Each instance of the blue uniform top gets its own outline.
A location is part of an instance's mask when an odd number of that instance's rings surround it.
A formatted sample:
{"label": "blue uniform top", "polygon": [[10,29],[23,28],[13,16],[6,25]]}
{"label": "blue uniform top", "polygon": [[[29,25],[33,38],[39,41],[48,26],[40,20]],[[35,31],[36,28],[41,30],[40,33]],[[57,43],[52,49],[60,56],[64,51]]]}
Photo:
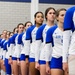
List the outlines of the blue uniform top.
{"label": "blue uniform top", "polygon": [[34,25],[30,27],[26,30],[26,34],[25,45],[25,49],[26,53],[25,51],[27,57],[28,56],[31,58],[35,58],[35,52],[36,48],[35,47],[36,35],[38,29],[39,28],[35,26],[37,25]]}
{"label": "blue uniform top", "polygon": [[30,40],[32,44],[32,34],[31,33],[36,26],[37,25],[32,25],[34,26],[29,27],[26,32],[26,38],[24,39],[29,40]]}
{"label": "blue uniform top", "polygon": [[7,47],[8,41],[4,41],[6,42],[3,44],[3,50],[6,50],[7,52]]}
{"label": "blue uniform top", "polygon": [[75,29],[75,6],[71,8],[70,8],[67,10],[65,15],[66,15],[64,19],[64,24],[63,27],[64,25],[64,30],[70,30],[74,31]]}
{"label": "blue uniform top", "polygon": [[15,44],[15,39],[18,34],[17,33],[15,34],[11,37],[11,40],[10,44]]}
{"label": "blue uniform top", "polygon": [[42,33],[43,35],[43,29],[45,28],[46,24],[45,24],[41,26],[40,26],[38,30],[37,31],[36,36],[36,40],[41,40],[43,43],[43,38]]}
{"label": "blue uniform top", "polygon": [[1,42],[1,48],[3,48],[3,45],[5,41],[5,39],[2,39]]}
{"label": "blue uniform top", "polygon": [[46,43],[52,43],[52,46],[54,46],[53,39],[53,35],[52,37],[54,30],[58,27],[56,26],[58,25],[54,26],[47,31],[46,39]]}
{"label": "blue uniform top", "polygon": [[1,47],[1,41],[2,39],[0,37],[0,49]]}
{"label": "blue uniform top", "polygon": [[[42,27],[41,25],[37,31],[36,36],[36,49],[35,53],[36,51],[35,60],[36,61],[40,60],[41,61],[45,61],[45,53],[46,49],[45,45],[47,44],[45,44],[46,38],[46,34],[49,28],[53,27],[46,24],[43,24]],[[41,50],[40,51],[40,49],[41,49]],[[40,57],[39,58],[39,56],[40,56]]]}
{"label": "blue uniform top", "polygon": [[53,48],[52,47],[46,48],[50,50],[53,49],[52,53],[50,56],[52,56],[56,58],[58,58],[62,56],[62,52],[63,42],[63,31],[61,30],[60,29],[57,25],[52,27],[47,31],[46,40],[46,44],[49,44],[49,47],[52,43]]}
{"label": "blue uniform top", "polygon": [[72,7],[67,10],[65,15],[63,29],[64,27],[63,40],[63,62],[67,62],[68,58],[67,60],[68,53],[74,55],[75,55],[75,6]]}
{"label": "blue uniform top", "polygon": [[8,43],[8,47],[10,47],[10,49],[9,54],[10,52],[9,56],[12,56],[14,52],[15,48],[14,50],[15,46],[15,39],[18,34],[17,33],[15,34],[10,38],[9,37]]}
{"label": "blue uniform top", "polygon": [[23,45],[22,37],[24,33],[21,33],[18,37],[18,42],[16,43],[21,44]]}

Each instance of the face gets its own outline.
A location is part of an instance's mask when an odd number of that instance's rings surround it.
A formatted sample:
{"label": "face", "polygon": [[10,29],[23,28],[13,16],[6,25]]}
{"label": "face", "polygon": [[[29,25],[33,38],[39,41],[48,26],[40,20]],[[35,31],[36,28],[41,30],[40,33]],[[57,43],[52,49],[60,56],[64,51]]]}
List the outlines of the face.
{"label": "face", "polygon": [[13,35],[13,33],[11,33],[10,36],[11,38]]}
{"label": "face", "polygon": [[7,39],[10,37],[7,33]]}
{"label": "face", "polygon": [[58,22],[63,23],[64,21],[64,17],[66,12],[67,11],[63,10],[59,12],[59,16],[57,18]]}
{"label": "face", "polygon": [[36,23],[37,24],[41,25],[43,23],[44,19],[43,14],[41,13],[39,13],[37,14],[35,19]]}
{"label": "face", "polygon": [[27,29],[31,26],[33,25],[31,23],[27,23],[25,29]]}
{"label": "face", "polygon": [[47,14],[46,19],[47,17],[47,21],[54,21],[56,16],[55,11],[52,9],[51,8]]}
{"label": "face", "polygon": [[20,33],[24,31],[24,26],[23,25],[19,25],[18,30],[19,34]]}
{"label": "face", "polygon": [[18,33],[18,29],[16,28],[14,33]]}
{"label": "face", "polygon": [[7,40],[10,36],[10,32],[7,32]]}
{"label": "face", "polygon": [[3,31],[2,35],[3,33],[3,37],[7,37],[7,31]]}

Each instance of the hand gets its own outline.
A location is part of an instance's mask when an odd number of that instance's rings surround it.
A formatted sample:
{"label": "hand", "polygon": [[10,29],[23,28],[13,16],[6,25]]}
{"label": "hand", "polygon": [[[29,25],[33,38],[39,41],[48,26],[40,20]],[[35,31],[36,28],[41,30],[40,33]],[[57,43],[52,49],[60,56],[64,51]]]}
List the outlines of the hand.
{"label": "hand", "polygon": [[11,57],[9,57],[8,63],[11,65],[13,62]]}
{"label": "hand", "polygon": [[20,66],[20,62],[18,58],[17,61],[17,65]]}
{"label": "hand", "polygon": [[29,66],[29,61],[27,57],[25,61],[27,66],[28,64]]}
{"label": "hand", "polygon": [[35,68],[39,70],[40,70],[40,66],[38,62],[35,62]]}
{"label": "hand", "polygon": [[1,64],[4,65],[4,60],[1,60]]}
{"label": "hand", "polygon": [[2,61],[2,65],[4,65],[5,64],[3,59]]}
{"label": "hand", "polygon": [[46,72],[47,74],[51,74],[50,68],[49,65],[46,65]]}
{"label": "hand", "polygon": [[64,71],[68,70],[68,63],[66,62],[64,63],[63,64],[63,69]]}

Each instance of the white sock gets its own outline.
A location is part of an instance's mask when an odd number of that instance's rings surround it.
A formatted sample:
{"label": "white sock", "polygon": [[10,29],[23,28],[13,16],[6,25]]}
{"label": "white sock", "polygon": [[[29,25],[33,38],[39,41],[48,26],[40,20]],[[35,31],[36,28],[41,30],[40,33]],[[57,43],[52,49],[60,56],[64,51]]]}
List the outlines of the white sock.
{"label": "white sock", "polygon": [[6,72],[4,70],[2,75],[6,75]]}
{"label": "white sock", "polygon": [[3,70],[1,70],[1,75],[3,75]]}

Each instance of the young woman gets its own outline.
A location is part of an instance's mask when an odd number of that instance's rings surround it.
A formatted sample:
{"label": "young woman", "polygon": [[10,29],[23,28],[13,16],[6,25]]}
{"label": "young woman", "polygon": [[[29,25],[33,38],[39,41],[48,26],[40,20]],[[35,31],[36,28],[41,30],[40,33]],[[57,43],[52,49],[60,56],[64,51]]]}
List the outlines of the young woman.
{"label": "young woman", "polygon": [[[62,52],[63,48],[62,50],[63,44],[63,28],[64,18],[66,11],[67,10],[63,8],[58,10],[57,9],[56,17],[57,21],[57,25],[52,27],[47,31],[46,42],[46,58],[50,58],[48,57],[52,56],[50,64],[47,60],[46,63],[47,68],[46,66],[46,72],[49,73],[51,68],[51,75],[63,75],[62,61]],[[52,52],[51,52],[52,48],[53,50]],[[50,51],[51,53],[49,53]],[[53,45],[53,48],[52,47]],[[50,67],[50,68],[49,69],[49,67]]]}
{"label": "young woman", "polygon": [[[20,50],[20,61],[21,73],[23,75],[27,75],[27,71],[28,71],[26,63],[25,59],[26,61],[25,56],[24,44],[26,35],[26,31],[31,25],[32,27],[32,23],[29,21],[28,20],[25,24],[25,32],[19,35],[18,40],[19,38],[18,43],[18,45],[22,47],[18,47],[19,49],[17,50]],[[19,52],[18,51],[18,53],[19,53]]]}
{"label": "young woman", "polygon": [[[10,34],[9,43],[9,47],[8,51],[9,55],[9,64],[11,65],[12,71],[12,75],[13,75],[13,65],[12,56],[14,52],[15,48],[15,39],[17,35],[18,31],[17,27],[16,27],[12,30],[14,31]],[[13,32],[13,36],[11,36],[12,34]]]}
{"label": "young woman", "polygon": [[21,47],[18,45],[18,41],[19,39],[18,38],[20,34],[24,31],[24,25],[21,23],[19,23],[17,27],[18,29],[18,33],[15,39],[15,50],[13,56],[12,54],[13,66],[14,70],[13,68],[14,74],[15,75],[19,75],[19,66],[17,62],[18,60],[19,62],[20,56],[18,55],[19,49],[18,51],[18,47]]}
{"label": "young woman", "polygon": [[2,37],[1,44],[1,75],[6,74],[5,72],[6,72],[4,63],[4,59],[3,61],[4,57],[3,52],[4,52],[3,47],[3,45],[7,38],[7,31],[5,29],[2,33]]}
{"label": "young woman", "polygon": [[[64,27],[63,40],[63,67],[64,71],[68,69],[69,66],[69,75],[75,75],[75,69],[74,71],[75,67],[75,63],[74,65],[75,61],[75,6],[71,7],[67,10],[64,21]],[[68,56],[69,54],[69,58]]]}
{"label": "young woman", "polygon": [[1,75],[1,45],[2,37],[2,33],[0,36],[0,75]]}
{"label": "young woman", "polygon": [[36,48],[35,48],[36,34],[36,33],[38,29],[42,24],[44,19],[44,17],[43,13],[39,11],[40,12],[36,12],[34,16],[35,22],[35,24],[29,28],[27,29],[26,34],[25,47],[25,49],[26,53],[25,51],[26,57],[27,58],[29,58],[29,63],[30,61],[29,66],[29,67],[31,75],[39,75],[39,71],[36,69],[35,68],[35,54],[36,56],[35,52]]}
{"label": "young woman", "polygon": [[[45,52],[45,45],[46,33],[48,29],[54,25],[54,21],[56,16],[56,12],[54,8],[52,7],[50,7],[46,9],[45,14],[46,24],[45,24],[38,28],[40,29],[37,30],[36,39],[36,52],[35,59],[36,63],[35,67],[38,69],[39,68],[39,64],[40,64],[40,74],[43,75],[47,75],[46,70],[46,65]],[[39,56],[40,56],[40,57],[39,58]],[[38,62],[39,62],[40,63],[38,63]]]}
{"label": "young woman", "polygon": [[11,32],[7,32],[7,39],[5,43],[4,44],[4,48],[5,54],[4,52],[5,58],[4,62],[5,61],[6,74],[7,75],[11,75],[11,65],[10,65],[8,60],[9,58],[9,51],[8,53],[9,49],[9,45],[10,47],[9,41],[9,37],[10,39]]}

